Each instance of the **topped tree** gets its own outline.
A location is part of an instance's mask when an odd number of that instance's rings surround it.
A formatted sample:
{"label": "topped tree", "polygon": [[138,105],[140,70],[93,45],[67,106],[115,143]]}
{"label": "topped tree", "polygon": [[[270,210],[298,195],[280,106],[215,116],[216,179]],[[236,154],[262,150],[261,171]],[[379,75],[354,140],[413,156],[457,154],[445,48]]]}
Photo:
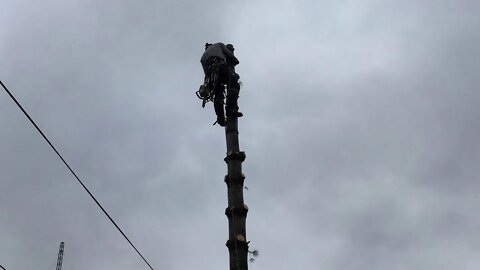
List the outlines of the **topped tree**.
{"label": "topped tree", "polygon": [[[244,203],[243,193],[245,176],[242,172],[242,163],[246,158],[245,152],[240,151],[238,135],[238,118],[244,116],[239,111],[237,100],[239,95],[240,85],[238,81],[240,77],[235,71],[235,66],[240,63],[234,54],[234,45],[219,43],[212,44],[206,43],[205,50],[201,58],[201,62],[205,75],[204,83],[196,93],[199,98],[203,100],[202,107],[209,101],[213,101],[217,120],[214,124],[217,123],[225,128],[227,154],[224,160],[227,164],[228,172],[225,177],[225,181],[227,185],[228,203],[225,213],[228,218],[229,230],[229,237],[226,244],[228,248],[230,257],[230,270],[248,270],[248,243],[246,237],[246,220],[248,208]],[[226,92],[226,103],[225,100],[225,90]]]}

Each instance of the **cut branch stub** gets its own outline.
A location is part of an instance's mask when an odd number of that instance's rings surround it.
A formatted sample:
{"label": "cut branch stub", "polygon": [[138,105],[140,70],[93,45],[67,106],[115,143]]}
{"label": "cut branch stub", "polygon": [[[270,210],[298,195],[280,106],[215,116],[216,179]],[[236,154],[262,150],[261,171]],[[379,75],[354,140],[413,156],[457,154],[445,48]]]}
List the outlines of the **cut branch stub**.
{"label": "cut branch stub", "polygon": [[240,234],[238,235],[237,235],[236,239],[232,240],[231,239],[227,240],[226,245],[227,246],[229,250],[235,250],[236,246],[240,249],[244,249],[248,254],[248,242],[244,241],[246,240],[244,236]]}
{"label": "cut branch stub", "polygon": [[245,152],[241,151],[237,152],[231,152],[227,153],[227,155],[224,160],[224,161],[228,163],[228,161],[233,160],[238,160],[242,162],[245,161],[246,157],[246,156]]}
{"label": "cut branch stub", "polygon": [[230,218],[231,218],[233,214],[238,215],[236,216],[246,217],[249,209],[247,205],[245,204],[241,205],[243,206],[235,207],[227,207],[225,210],[225,215]]}
{"label": "cut branch stub", "polygon": [[234,183],[239,183],[243,185],[244,181],[246,177],[243,173],[242,173],[240,177],[233,177],[232,179],[227,175],[225,175],[224,180],[227,185],[229,185],[230,180]]}

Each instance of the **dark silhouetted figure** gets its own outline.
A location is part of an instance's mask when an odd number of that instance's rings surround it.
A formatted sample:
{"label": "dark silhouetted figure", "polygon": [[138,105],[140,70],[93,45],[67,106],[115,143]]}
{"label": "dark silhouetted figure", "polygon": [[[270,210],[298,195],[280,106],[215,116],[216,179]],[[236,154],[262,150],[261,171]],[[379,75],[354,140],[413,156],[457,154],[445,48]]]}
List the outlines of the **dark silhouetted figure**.
{"label": "dark silhouetted figure", "polygon": [[[238,106],[237,102],[239,94],[240,86],[238,81],[240,77],[235,72],[235,66],[239,64],[238,60],[234,55],[234,47],[230,44],[217,43],[213,44],[205,43],[205,51],[201,58],[201,62],[205,75],[204,84],[200,88],[196,95],[204,101],[202,106],[204,106],[206,101],[213,100],[215,112],[217,116],[217,123],[221,126],[225,126],[226,121],[225,116],[230,117],[240,117],[243,115],[238,110]],[[227,90],[226,93],[225,112],[224,110],[225,86]]]}

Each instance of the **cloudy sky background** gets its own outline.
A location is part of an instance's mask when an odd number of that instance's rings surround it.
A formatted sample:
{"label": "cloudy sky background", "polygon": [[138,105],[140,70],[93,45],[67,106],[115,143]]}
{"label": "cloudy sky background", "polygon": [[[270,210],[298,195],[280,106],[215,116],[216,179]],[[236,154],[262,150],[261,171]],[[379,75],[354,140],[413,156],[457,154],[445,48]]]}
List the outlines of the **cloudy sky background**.
{"label": "cloudy sky background", "polygon": [[[224,130],[212,124],[215,118],[211,104],[203,110],[194,93],[204,78],[199,61],[205,42],[222,41],[235,44],[240,64],[237,69],[243,83],[239,102],[245,117],[240,120],[240,146],[248,155],[243,167],[246,179],[245,201],[250,208],[246,233],[251,247],[261,253],[250,269],[412,270],[479,269],[480,190],[480,78],[480,3],[476,1],[382,1],[378,0],[334,1],[182,1],[0,0],[0,79],[6,84],[155,269],[228,269],[226,201]],[[148,269],[110,223],[5,93],[0,96],[0,264],[9,270],[54,270],[59,242],[65,241],[64,270]]]}

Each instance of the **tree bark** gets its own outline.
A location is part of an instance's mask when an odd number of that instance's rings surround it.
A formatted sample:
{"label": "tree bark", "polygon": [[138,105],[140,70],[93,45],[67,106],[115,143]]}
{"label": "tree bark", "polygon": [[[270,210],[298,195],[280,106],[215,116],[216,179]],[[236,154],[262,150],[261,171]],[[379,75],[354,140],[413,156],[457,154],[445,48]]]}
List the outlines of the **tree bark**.
{"label": "tree bark", "polygon": [[226,244],[228,248],[230,257],[230,270],[248,270],[248,243],[246,239],[246,220],[248,208],[244,203],[243,193],[244,187],[243,187],[245,176],[242,172],[242,163],[245,159],[245,153],[239,150],[238,127],[238,117],[229,117],[227,121],[225,129],[226,137],[227,155],[225,159],[228,169],[228,173],[225,177],[225,181],[227,185],[228,203],[225,213],[228,218],[229,224],[229,238]]}

